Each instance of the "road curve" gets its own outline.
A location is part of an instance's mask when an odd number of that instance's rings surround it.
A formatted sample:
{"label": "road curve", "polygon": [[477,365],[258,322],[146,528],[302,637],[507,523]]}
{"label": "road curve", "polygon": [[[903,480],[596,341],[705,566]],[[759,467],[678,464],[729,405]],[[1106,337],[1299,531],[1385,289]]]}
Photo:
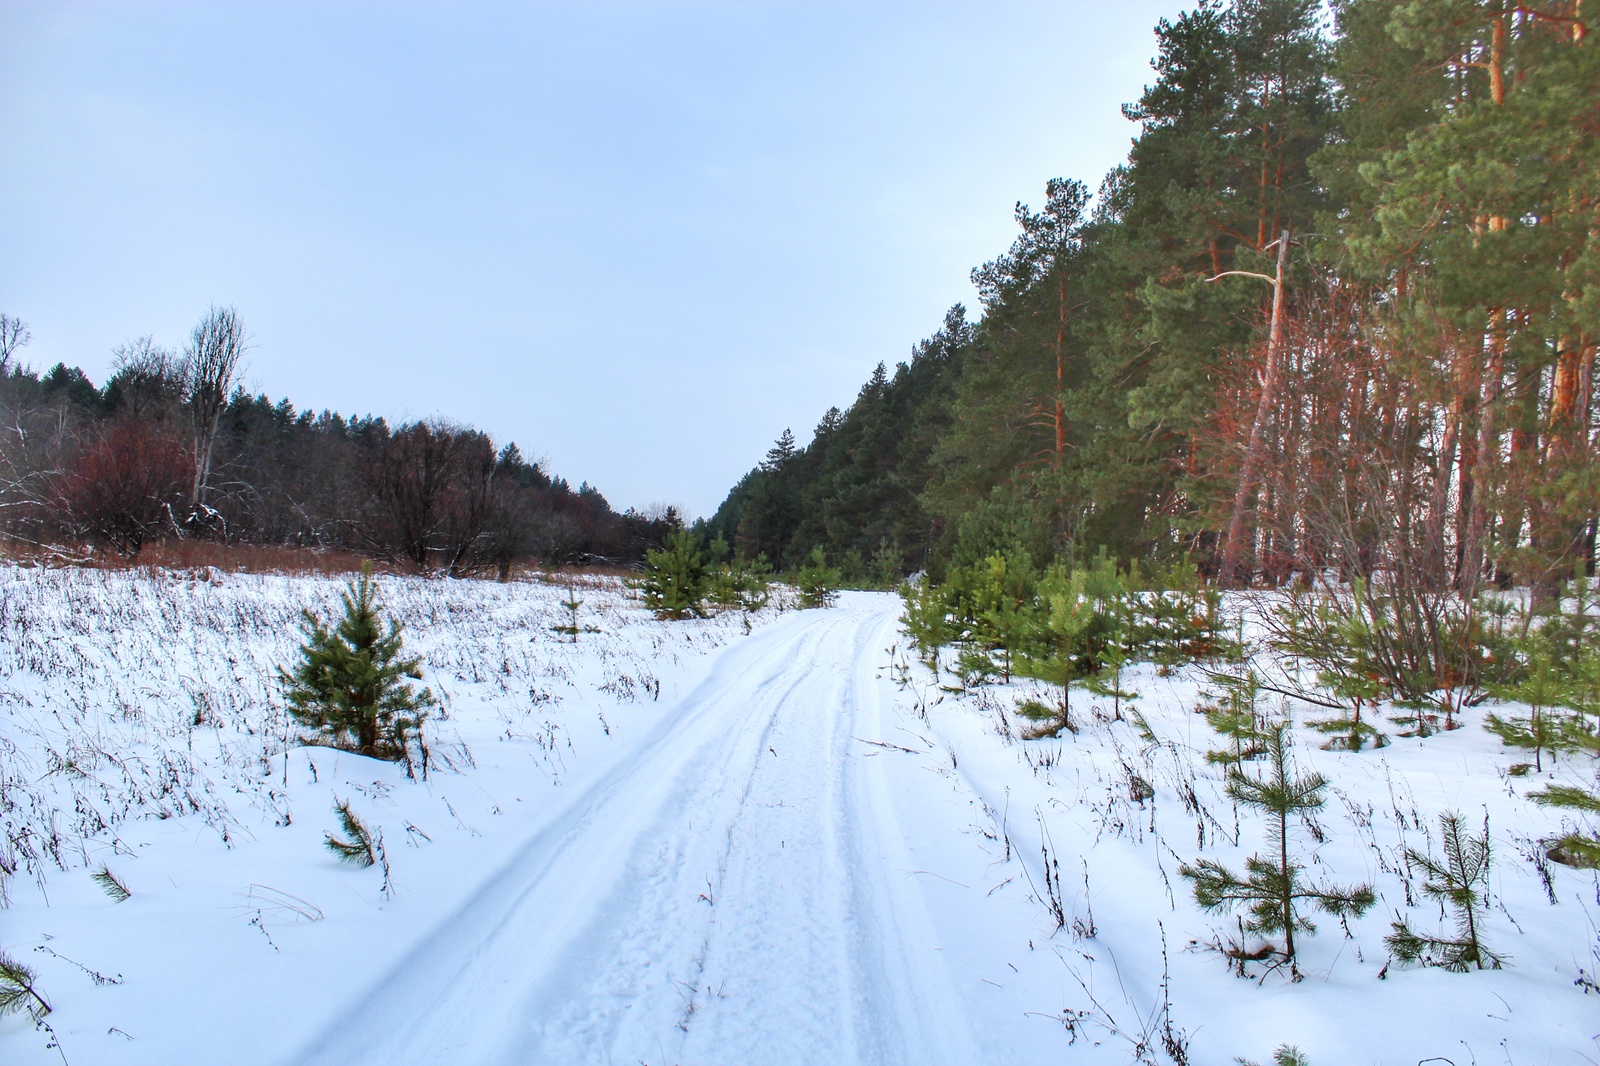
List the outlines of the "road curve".
{"label": "road curve", "polygon": [[907,879],[894,795],[860,737],[876,736],[889,699],[879,678],[894,631],[896,606],[887,596],[847,596],[835,610],[805,612],[724,652],[707,680],[672,710],[656,738],[591,786],[390,972],[352,1000],[298,1061],[308,1066],[372,1063],[915,1063],[976,1061],[973,1039],[915,883]]}

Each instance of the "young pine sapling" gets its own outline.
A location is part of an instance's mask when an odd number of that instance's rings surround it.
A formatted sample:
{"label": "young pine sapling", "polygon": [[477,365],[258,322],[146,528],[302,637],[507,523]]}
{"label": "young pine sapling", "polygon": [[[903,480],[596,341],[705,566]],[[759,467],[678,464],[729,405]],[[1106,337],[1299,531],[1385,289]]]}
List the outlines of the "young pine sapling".
{"label": "young pine sapling", "polygon": [[1265,753],[1264,741],[1267,733],[1258,708],[1261,679],[1251,667],[1240,673],[1220,673],[1211,675],[1211,679],[1220,686],[1221,692],[1213,695],[1217,702],[1201,708],[1209,726],[1221,736],[1230,741],[1230,747],[1222,750],[1208,750],[1205,757],[1209,763],[1236,766],[1241,762],[1258,758]]}
{"label": "young pine sapling", "polygon": [[279,668],[279,679],[292,716],[336,747],[376,758],[408,758],[408,741],[435,702],[430,689],[414,691],[406,679],[421,677],[421,659],[403,656],[402,625],[391,620],[385,629],[378,605],[371,568],[369,564],[341,595],[346,614],[331,631],[309,611],[304,612],[305,642],[301,649],[301,659],[292,672]]}
{"label": "young pine sapling", "polygon": [[1441,863],[1410,847],[1405,854],[1408,867],[1425,873],[1424,893],[1455,912],[1457,930],[1455,937],[1438,937],[1414,932],[1405,918],[1392,923],[1393,932],[1384,939],[1387,946],[1402,963],[1436,967],[1463,974],[1470,969],[1501,968],[1503,957],[1484,947],[1481,938],[1481,908],[1488,906],[1487,885],[1491,862],[1490,836],[1487,816],[1481,837],[1464,831],[1464,820],[1459,814],[1448,812],[1440,816],[1445,861]]}
{"label": "young pine sapling", "polygon": [[579,625],[579,610],[584,602],[577,597],[575,586],[569,584],[566,599],[559,601],[561,607],[568,611],[568,621],[564,624],[550,627],[552,632],[569,637],[571,642],[577,644],[580,633],[599,633],[599,629],[591,625]]}
{"label": "young pine sapling", "polygon": [[339,817],[344,837],[337,836],[330,832],[325,832],[325,845],[340,861],[359,867],[369,867],[377,863],[377,854],[372,834],[350,807],[349,802],[335,797],[335,809]]}
{"label": "young pine sapling", "polygon": [[837,588],[842,579],[840,571],[828,565],[823,548],[819,546],[813,549],[805,564],[795,574],[794,583],[799,592],[801,607],[806,609],[830,607],[837,598]]}
{"label": "young pine sapling", "polygon": [[1327,780],[1320,774],[1293,775],[1288,752],[1288,723],[1284,722],[1267,732],[1264,743],[1268,760],[1267,774],[1259,778],[1247,777],[1236,766],[1229,769],[1227,791],[1231,798],[1268,816],[1268,853],[1248,858],[1243,879],[1216,860],[1204,859],[1180,867],[1180,874],[1192,882],[1196,902],[1207,911],[1228,911],[1243,905],[1250,916],[1242,925],[1246,931],[1268,936],[1280,933],[1285,937],[1280,958],[1294,968],[1296,932],[1314,933],[1315,925],[1299,911],[1305,903],[1341,919],[1363,914],[1376,901],[1370,885],[1347,887],[1313,885],[1304,880],[1302,867],[1294,861],[1289,851],[1288,824],[1290,815],[1311,812],[1322,807]]}
{"label": "young pine sapling", "polygon": [[[1585,832],[1570,832],[1549,842],[1548,857],[1571,867],[1590,869],[1600,868],[1600,833],[1592,830]],[[1531,793],[1529,798],[1542,805],[1575,811],[1593,816],[1600,816],[1600,791],[1564,785],[1554,785],[1537,792]]]}

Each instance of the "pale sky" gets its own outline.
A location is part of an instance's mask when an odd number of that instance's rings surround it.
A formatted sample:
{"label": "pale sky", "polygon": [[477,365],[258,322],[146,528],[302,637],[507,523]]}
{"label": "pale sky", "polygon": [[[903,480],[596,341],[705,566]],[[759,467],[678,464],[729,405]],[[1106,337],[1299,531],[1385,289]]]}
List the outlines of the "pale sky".
{"label": "pale sky", "polygon": [[445,416],[511,441],[573,483],[592,481],[619,510],[666,502],[706,516],[787,425],[803,443],[827,406],[847,406],[877,361],[903,361],[956,301],[977,312],[968,272],[1010,245],[1015,200],[1040,205],[1048,177],[1078,177],[1095,189],[1136,132],[1118,110],[1149,82],[1155,20],[1179,12],[1179,2],[936,3],[124,3],[0,3],[0,309],[27,321],[35,338],[21,358],[41,369],[63,360],[103,383],[114,345],[143,333],[176,348],[211,303],[235,305],[253,337],[246,384],[304,408],[409,419]]}

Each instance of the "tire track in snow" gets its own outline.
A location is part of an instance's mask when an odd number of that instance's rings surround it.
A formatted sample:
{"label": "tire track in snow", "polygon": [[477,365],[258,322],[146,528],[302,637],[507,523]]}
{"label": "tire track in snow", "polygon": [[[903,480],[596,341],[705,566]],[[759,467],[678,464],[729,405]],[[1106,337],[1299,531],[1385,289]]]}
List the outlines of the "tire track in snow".
{"label": "tire track in snow", "polygon": [[301,1061],[308,1064],[383,1062],[519,1063],[892,1062],[971,1060],[973,1056],[920,899],[899,868],[893,811],[875,762],[852,751],[858,714],[876,722],[879,711],[873,677],[893,626],[892,600],[860,598],[835,611],[808,613],[730,650],[641,750],[594,784],[370,991],[352,1001]]}

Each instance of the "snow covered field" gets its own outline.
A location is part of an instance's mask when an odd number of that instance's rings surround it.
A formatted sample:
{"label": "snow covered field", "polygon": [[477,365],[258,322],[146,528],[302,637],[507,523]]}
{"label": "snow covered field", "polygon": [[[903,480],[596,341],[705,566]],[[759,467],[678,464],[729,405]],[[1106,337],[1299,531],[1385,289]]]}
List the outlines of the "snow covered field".
{"label": "snow covered field", "polygon": [[[833,609],[670,623],[653,621],[613,582],[582,589],[584,619],[603,631],[563,644],[558,587],[382,578],[381,589],[449,712],[430,732],[437,764],[425,782],[392,765],[294,743],[271,677],[298,645],[301,607],[331,614],[341,584],[330,579],[0,569],[0,784],[10,877],[0,947],[37,971],[59,1047],[21,1015],[0,1020],[0,1061],[8,1063],[455,1063],[1230,1062],[1296,1043],[1313,1064],[1600,1062],[1600,1000],[1575,981],[1600,973],[1600,884],[1594,875],[1528,860],[1559,818],[1521,798],[1540,783],[1591,777],[1585,758],[1521,779],[1505,775],[1515,760],[1477,725],[1364,753],[1326,753],[1298,730],[1295,759],[1332,779],[1329,804],[1294,839],[1312,877],[1373,884],[1380,902],[1346,931],[1332,918],[1300,943],[1302,979],[1234,977],[1210,944],[1232,921],[1200,913],[1177,866],[1205,855],[1236,866],[1264,845],[1262,819],[1228,801],[1199,703],[1199,674],[1136,668],[1127,678],[1154,739],[1075,694],[1078,735],[1022,742],[1014,704],[1041,687],[1025,681],[954,696],[897,646],[896,598],[856,592]],[[1489,819],[1495,854],[1485,938],[1508,968],[1460,975],[1388,965],[1383,939],[1397,913],[1427,932],[1449,927],[1401,859],[1406,847],[1437,852],[1439,812]],[[321,846],[338,797],[383,835],[389,871],[343,867]],[[133,892],[116,904],[90,876],[104,864]]]}

